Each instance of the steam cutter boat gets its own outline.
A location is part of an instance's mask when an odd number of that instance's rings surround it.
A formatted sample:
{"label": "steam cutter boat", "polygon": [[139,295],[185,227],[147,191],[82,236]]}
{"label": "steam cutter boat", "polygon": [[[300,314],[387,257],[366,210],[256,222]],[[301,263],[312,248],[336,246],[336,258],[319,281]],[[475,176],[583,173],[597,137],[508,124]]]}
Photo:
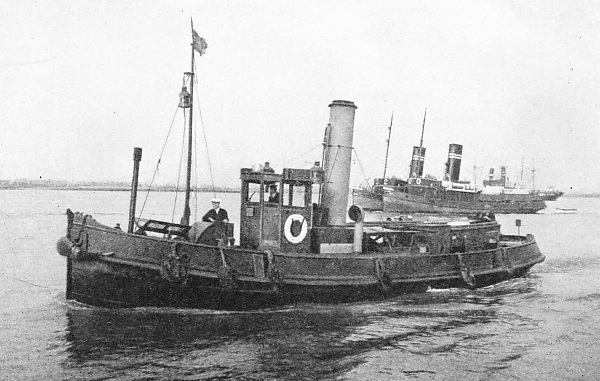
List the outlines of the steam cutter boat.
{"label": "steam cutter boat", "polygon": [[[278,173],[241,169],[240,232],[239,243],[234,238],[232,223],[189,222],[189,203],[185,208],[182,220],[178,223],[151,219],[144,220],[134,217],[141,148],[134,149],[134,170],[128,230],[124,231],[102,224],[89,215],[68,210],[66,235],[57,241],[57,251],[67,259],[66,299],[97,306],[120,307],[159,306],[240,310],[302,302],[341,302],[392,297],[407,292],[422,292],[430,288],[466,287],[471,288],[483,287],[525,274],[531,267],[544,260],[533,236],[502,235],[498,222],[435,223],[403,221],[365,222],[363,210],[357,206],[347,208],[354,121],[356,107],[353,102],[336,100],[329,105],[330,115],[326,130],[322,168],[303,169],[287,168]],[[268,203],[263,195],[270,184],[278,184],[280,191],[279,203]]]}
{"label": "steam cutter boat", "polygon": [[[486,286],[522,275],[534,265],[544,260],[532,235],[522,236],[502,235],[497,221],[458,224],[394,221],[366,223],[360,208],[354,205],[348,212],[354,223],[346,223],[346,211],[355,106],[352,102],[335,101],[330,105],[331,111],[323,171],[287,168],[280,174],[241,169],[240,244],[234,243],[232,224],[211,224],[200,222],[190,225],[154,220],[136,221],[138,229],[125,232],[99,223],[91,216],[67,211],[67,235],[58,241],[58,252],[67,257],[67,298],[94,305],[116,307],[159,306],[243,309],[304,301],[337,302],[394,296],[406,292],[424,291],[428,288],[466,287],[470,288]],[[252,193],[264,194],[267,185],[278,183],[281,191],[280,203],[268,203],[262,198],[253,201]],[[321,204],[312,205],[313,188],[322,187]]]}

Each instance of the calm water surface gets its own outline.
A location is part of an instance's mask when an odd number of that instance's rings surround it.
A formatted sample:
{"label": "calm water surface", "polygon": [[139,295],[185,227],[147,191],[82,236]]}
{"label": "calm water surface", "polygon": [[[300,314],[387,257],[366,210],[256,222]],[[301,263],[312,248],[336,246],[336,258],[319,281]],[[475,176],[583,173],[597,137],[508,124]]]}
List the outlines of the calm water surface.
{"label": "calm water surface", "polygon": [[[0,223],[5,233],[0,242],[0,317],[0,380],[213,380],[220,379],[268,380],[596,380],[600,371],[600,281],[600,199],[565,197],[550,203],[546,213],[534,215],[497,215],[505,233],[517,234],[514,219],[522,219],[521,233],[533,233],[547,260],[534,268],[528,276],[483,289],[435,291],[378,302],[331,305],[309,304],[244,313],[146,308],[110,310],[65,302],[65,259],[56,253],[55,242],[66,230],[66,208],[91,214],[102,223],[127,225],[128,192],[98,192],[29,190],[1,192]],[[145,205],[144,216],[171,220],[174,193],[155,193]],[[221,194],[222,204],[236,223],[239,219],[239,194]],[[199,194],[198,209],[207,209],[212,194]],[[577,214],[556,214],[556,207],[577,208]],[[144,201],[141,195],[138,211]]]}

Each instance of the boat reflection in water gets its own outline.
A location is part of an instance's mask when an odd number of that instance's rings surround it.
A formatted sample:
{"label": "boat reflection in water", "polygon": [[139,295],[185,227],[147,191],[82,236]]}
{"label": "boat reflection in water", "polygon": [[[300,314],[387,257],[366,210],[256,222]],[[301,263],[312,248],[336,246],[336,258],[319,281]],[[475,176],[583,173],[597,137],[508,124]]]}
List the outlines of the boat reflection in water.
{"label": "boat reflection in water", "polygon": [[[391,359],[397,356],[393,349],[403,351],[403,361],[397,361],[397,372],[417,368],[433,373],[446,374],[449,360],[441,358],[423,364],[421,356],[429,354],[472,357],[473,362],[469,367],[483,368],[486,364],[477,348],[499,347],[494,351],[487,351],[486,360],[495,363],[518,350],[523,342],[511,343],[511,336],[496,334],[499,325],[511,324],[521,334],[537,327],[537,321],[520,316],[511,309],[515,301],[537,293],[539,278],[529,277],[512,280],[503,284],[480,290],[451,290],[405,295],[384,301],[335,305],[304,304],[282,309],[266,309],[254,312],[228,312],[147,308],[129,309],[105,309],[74,305],[69,309],[66,339],[68,346],[64,369],[80,378],[114,377],[118,373],[123,379],[161,376],[165,379],[185,379],[191,377],[242,379],[287,379],[292,375],[297,379],[317,379],[341,377],[359,369],[369,355],[374,353]],[[457,354],[457,346],[469,346]]]}

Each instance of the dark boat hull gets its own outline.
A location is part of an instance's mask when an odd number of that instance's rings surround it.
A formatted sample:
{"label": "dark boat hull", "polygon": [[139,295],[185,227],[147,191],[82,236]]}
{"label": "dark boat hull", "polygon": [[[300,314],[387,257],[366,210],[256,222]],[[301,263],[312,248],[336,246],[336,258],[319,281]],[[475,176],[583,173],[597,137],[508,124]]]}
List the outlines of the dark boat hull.
{"label": "dark boat hull", "polygon": [[546,207],[545,203],[540,200],[531,200],[490,199],[466,202],[431,199],[416,195],[395,191],[397,192],[386,192],[383,196],[384,211],[392,213],[425,213],[458,214],[463,215],[474,214],[478,212],[490,211],[499,214],[531,214],[536,213]]}
{"label": "dark boat hull", "polygon": [[405,293],[425,291],[429,287],[437,288],[460,287],[473,288],[486,286],[524,274],[531,266],[545,260],[532,236],[503,236],[497,248],[464,253],[424,254],[417,252],[358,254],[281,253],[194,244],[189,242],[124,233],[96,223],[92,220],[85,224],[74,223],[67,237],[60,238],[58,251],[67,257],[67,298],[91,305],[107,307],[133,307],[148,306],[237,310],[253,309],[302,302],[325,302],[332,303],[385,298]]}
{"label": "dark boat hull", "polygon": [[360,206],[363,210],[382,211],[383,209],[383,194],[377,193],[363,189],[353,189],[352,196],[352,204]]}
{"label": "dark boat hull", "polygon": [[482,193],[480,196],[480,201],[499,213],[531,214],[537,212],[546,208],[546,204],[543,198],[530,194],[512,194],[508,193],[500,194],[492,194]]}
{"label": "dark boat hull", "polygon": [[560,191],[534,191],[532,194],[544,200],[545,201],[555,201],[560,197],[564,195],[564,192]]}

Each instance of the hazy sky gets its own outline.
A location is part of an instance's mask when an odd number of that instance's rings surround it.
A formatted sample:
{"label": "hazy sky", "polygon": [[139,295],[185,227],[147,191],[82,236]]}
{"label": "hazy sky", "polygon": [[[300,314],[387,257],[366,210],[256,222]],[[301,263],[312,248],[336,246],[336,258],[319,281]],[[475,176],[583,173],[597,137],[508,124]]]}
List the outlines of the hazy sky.
{"label": "hazy sky", "polygon": [[[2,1],[0,16],[0,164],[0,179],[24,178],[131,181],[133,146],[144,148],[140,182],[149,182],[176,110],[183,72],[190,69],[190,19],[209,45],[205,55],[197,59],[198,83],[197,94],[203,118],[195,118],[199,144],[198,184],[211,183],[203,137],[209,142],[209,155],[215,182],[220,185],[238,185],[239,169],[269,160],[278,172],[284,167],[308,167],[321,157],[321,142],[329,114],[328,104],[335,99],[351,100],[357,104],[354,143],[357,159],[353,168],[353,184],[382,175],[390,116],[394,113],[388,173],[406,177],[412,146],[419,144],[424,108],[428,108],[424,144],[427,149],[425,172],[441,177],[450,142],[464,145],[461,179],[483,179],[491,167],[507,166],[510,179],[519,182],[524,159],[524,184],[530,186],[533,162],[537,189],[549,186],[580,192],[600,191],[600,3],[595,1],[217,1]],[[180,157],[174,147],[171,157],[162,159],[159,182],[174,182]],[[183,122],[178,114],[169,142],[179,148]]]}

